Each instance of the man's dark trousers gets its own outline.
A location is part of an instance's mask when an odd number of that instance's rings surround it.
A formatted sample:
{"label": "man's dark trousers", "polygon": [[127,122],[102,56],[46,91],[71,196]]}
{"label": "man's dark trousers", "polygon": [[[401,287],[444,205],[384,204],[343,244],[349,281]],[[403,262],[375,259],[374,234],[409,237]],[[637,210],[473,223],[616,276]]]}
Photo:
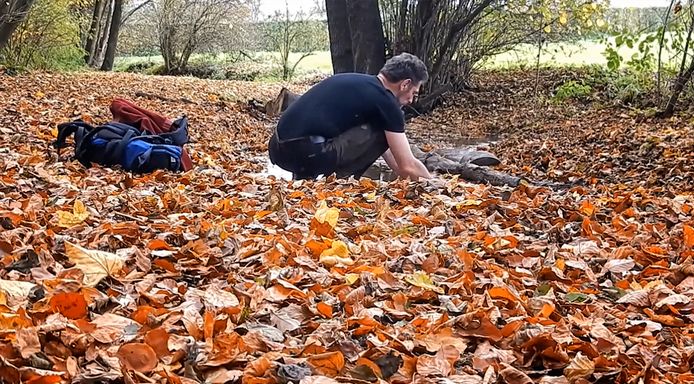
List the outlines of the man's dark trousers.
{"label": "man's dark trousers", "polygon": [[359,178],[388,148],[384,130],[375,128],[368,125],[362,125],[350,129],[333,138],[326,138],[319,136],[313,136],[284,140],[280,140],[275,132],[269,141],[269,153],[272,163],[293,173],[293,179],[314,179],[321,175],[328,176],[334,173],[339,178],[347,178],[351,176]]}

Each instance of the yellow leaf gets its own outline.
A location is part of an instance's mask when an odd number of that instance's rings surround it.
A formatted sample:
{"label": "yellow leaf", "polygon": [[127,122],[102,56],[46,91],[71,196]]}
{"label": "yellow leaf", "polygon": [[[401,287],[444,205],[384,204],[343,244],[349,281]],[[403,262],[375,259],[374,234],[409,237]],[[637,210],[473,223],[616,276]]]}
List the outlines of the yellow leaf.
{"label": "yellow leaf", "polygon": [[46,96],[45,95],[43,92],[39,91],[35,92],[33,96],[34,96],[34,98],[38,100],[39,99],[41,99]]}
{"label": "yellow leaf", "polygon": [[431,290],[438,293],[442,294],[444,293],[443,289],[435,285],[429,276],[425,272],[419,271],[411,275],[405,277],[405,280],[412,285]]}
{"label": "yellow leaf", "polygon": [[343,241],[336,240],[331,243],[331,248],[324,250],[321,254],[321,256],[328,256],[333,255],[341,257],[349,257],[349,250],[347,246]]}
{"label": "yellow leaf", "polygon": [[83,271],[84,275],[84,284],[91,287],[95,286],[105,277],[112,276],[120,271],[124,267],[125,259],[115,254],[107,252],[95,250],[88,250],[66,241],[65,243],[66,253],[68,257],[77,267]]}
{"label": "yellow leaf", "polygon": [[353,284],[359,279],[360,275],[355,273],[349,273],[345,275],[345,280],[348,285],[352,285]]}
{"label": "yellow leaf", "polygon": [[0,304],[12,307],[16,304],[23,302],[27,298],[31,291],[36,285],[32,283],[23,281],[4,280],[0,280]]}
{"label": "yellow leaf", "polygon": [[320,205],[315,214],[316,220],[321,223],[325,223],[327,222],[330,226],[334,228],[337,224],[339,216],[339,209],[335,208],[328,208],[326,201],[321,201]]}
{"label": "yellow leaf", "polygon": [[331,248],[325,249],[321,254],[319,260],[326,265],[331,266],[338,264],[351,265],[355,263],[349,256],[349,251],[347,245],[341,241],[337,240],[332,242]]}
{"label": "yellow leaf", "polygon": [[550,33],[551,31],[551,27],[552,26],[549,25],[545,26],[544,31],[546,33]]}
{"label": "yellow leaf", "polygon": [[90,216],[86,209],[84,205],[80,200],[76,200],[73,207],[73,212],[59,211],[56,213],[59,219],[58,225],[65,228],[69,228],[80,224],[86,220]]}
{"label": "yellow leaf", "polygon": [[564,12],[562,12],[559,19],[559,22],[563,25],[567,24],[568,20],[568,15]]}
{"label": "yellow leaf", "polygon": [[596,21],[596,25],[601,28],[605,26],[606,24],[604,20],[603,19],[599,19]]}

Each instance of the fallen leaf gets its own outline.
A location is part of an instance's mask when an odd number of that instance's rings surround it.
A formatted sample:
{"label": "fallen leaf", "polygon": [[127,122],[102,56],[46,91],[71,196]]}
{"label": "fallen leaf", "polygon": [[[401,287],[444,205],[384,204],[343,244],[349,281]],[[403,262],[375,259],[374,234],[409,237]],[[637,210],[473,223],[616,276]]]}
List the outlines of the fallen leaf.
{"label": "fallen leaf", "polygon": [[345,363],[343,354],[338,351],[333,352],[328,352],[321,354],[309,356],[306,361],[312,366],[314,372],[324,376],[338,376],[344,367]]}
{"label": "fallen leaf", "polygon": [[452,366],[448,361],[437,354],[436,356],[424,355],[420,356],[417,360],[416,369],[418,374],[426,377],[437,376],[441,376],[445,377],[449,376],[452,370]]}
{"label": "fallen leaf", "polygon": [[433,291],[442,294],[445,292],[441,287],[436,286],[431,279],[424,271],[418,271],[413,274],[405,276],[405,281],[415,286]]}
{"label": "fallen leaf", "polygon": [[591,359],[584,355],[579,351],[576,356],[571,360],[568,366],[564,369],[564,373],[567,379],[571,382],[581,378],[587,378],[592,375],[595,370],[595,364]]}
{"label": "fallen leaf", "polygon": [[219,368],[207,374],[205,378],[205,383],[214,384],[225,384],[229,382],[237,382],[243,376],[243,372],[238,370],[229,370],[225,368]]}
{"label": "fallen leaf", "polygon": [[128,369],[134,370],[143,373],[148,373],[154,370],[158,363],[157,356],[153,349],[149,345],[142,343],[131,343],[122,345],[118,350],[117,355],[121,363]]}
{"label": "fallen leaf", "polygon": [[617,300],[617,303],[624,304],[629,304],[642,307],[647,307],[651,305],[650,302],[649,295],[647,290],[638,290],[632,291],[627,293],[623,296]]}
{"label": "fallen leaf", "polygon": [[606,262],[603,268],[607,271],[614,273],[623,273],[627,272],[631,270],[635,267],[635,262],[630,259],[613,259]]}
{"label": "fallen leaf", "polygon": [[330,378],[322,376],[309,376],[304,378],[298,383],[301,384],[340,384],[340,382]]}
{"label": "fallen leaf", "polygon": [[38,333],[35,328],[23,328],[16,331],[16,335],[17,343],[22,358],[27,359],[31,357],[34,354],[42,351],[42,348]]}
{"label": "fallen leaf", "polygon": [[526,374],[515,368],[506,364],[502,364],[503,369],[498,374],[503,378],[504,382],[508,383],[521,384],[534,384],[534,381],[528,376]]}
{"label": "fallen leaf", "polygon": [[122,338],[126,333],[131,332],[136,333],[140,327],[138,323],[128,318],[111,313],[107,313],[102,315],[95,317],[92,323],[96,328],[96,330],[90,333],[97,341],[106,344],[110,344]]}
{"label": "fallen leaf", "polygon": [[332,318],[333,312],[332,306],[329,305],[324,302],[321,302],[316,305],[316,307],[318,311],[323,317],[328,318]]}
{"label": "fallen leaf", "polygon": [[67,256],[77,267],[83,271],[84,275],[84,284],[90,287],[94,287],[104,278],[108,276],[112,277],[122,270],[125,264],[125,259],[115,254],[96,250],[88,250],[70,242],[66,241],[65,246]]}
{"label": "fallen leaf", "polygon": [[155,352],[160,359],[166,356],[170,355],[170,351],[168,347],[169,333],[163,327],[159,327],[154,329],[147,332],[144,338],[144,342],[150,346]]}
{"label": "fallen leaf", "polygon": [[685,246],[690,248],[694,248],[694,228],[688,225],[684,225],[683,229],[684,237],[684,242]]}
{"label": "fallen leaf", "polygon": [[57,312],[70,319],[75,320],[87,317],[88,309],[88,305],[83,293],[77,292],[64,292],[53,295],[50,300],[50,305],[53,311]]}
{"label": "fallen leaf", "polygon": [[328,223],[331,227],[336,228],[340,212],[338,208],[328,208],[327,204],[325,200],[321,201],[319,206],[315,213],[315,219],[320,223]]}
{"label": "fallen leaf", "polygon": [[78,225],[82,223],[89,217],[89,213],[86,209],[83,202],[79,200],[75,200],[72,212],[64,211],[59,211],[55,213],[58,217],[58,225],[65,228],[70,228],[74,226]]}
{"label": "fallen leaf", "polygon": [[0,304],[7,305],[10,307],[14,307],[23,303],[24,303],[31,292],[37,285],[31,282],[7,280],[0,279]]}
{"label": "fallen leaf", "polygon": [[349,256],[349,250],[346,244],[341,241],[337,240],[332,242],[331,247],[325,250],[321,253],[319,261],[324,264],[328,266],[333,266],[338,264],[349,265],[353,265],[354,261]]}

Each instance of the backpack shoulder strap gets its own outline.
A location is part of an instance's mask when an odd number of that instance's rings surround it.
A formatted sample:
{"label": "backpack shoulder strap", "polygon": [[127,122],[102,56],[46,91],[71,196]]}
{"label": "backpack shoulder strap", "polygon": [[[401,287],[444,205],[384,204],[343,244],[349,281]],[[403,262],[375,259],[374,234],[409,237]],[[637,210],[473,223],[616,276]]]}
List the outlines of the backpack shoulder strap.
{"label": "backpack shoulder strap", "polygon": [[86,134],[94,129],[93,126],[81,120],[76,120],[74,121],[58,125],[58,134],[56,140],[52,144],[57,151],[59,157],[61,149],[67,147],[66,141],[69,136],[74,134],[75,147],[77,147],[81,142]]}

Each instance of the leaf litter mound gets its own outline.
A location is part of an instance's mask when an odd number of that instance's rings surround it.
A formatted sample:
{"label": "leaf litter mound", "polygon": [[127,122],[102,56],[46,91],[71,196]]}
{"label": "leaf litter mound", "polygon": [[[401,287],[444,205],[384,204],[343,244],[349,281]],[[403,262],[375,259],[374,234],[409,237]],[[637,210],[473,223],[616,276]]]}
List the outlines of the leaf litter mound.
{"label": "leaf litter mound", "polygon": [[[5,382],[250,383],[538,383],[647,382],[680,383],[693,381],[694,264],[693,198],[686,194],[663,194],[661,188],[625,181],[622,185],[599,182],[560,191],[523,185],[515,189],[469,184],[450,176],[439,187],[427,183],[359,181],[286,182],[262,175],[263,161],[259,159],[272,122],[244,107],[246,98],[270,98],[280,87],[247,83],[89,73],[62,75],[36,73],[15,78],[1,77],[0,148],[0,258],[0,374]],[[105,122],[111,98],[133,98],[139,105],[172,116],[188,114],[195,142],[189,146],[198,168],[186,174],[157,173],[141,176],[98,167],[86,169],[49,149],[56,124],[77,117]],[[436,124],[435,116],[417,119],[417,124]],[[165,98],[133,97],[136,91]],[[522,167],[505,157],[507,168]],[[512,146],[503,155],[523,150]]]}

